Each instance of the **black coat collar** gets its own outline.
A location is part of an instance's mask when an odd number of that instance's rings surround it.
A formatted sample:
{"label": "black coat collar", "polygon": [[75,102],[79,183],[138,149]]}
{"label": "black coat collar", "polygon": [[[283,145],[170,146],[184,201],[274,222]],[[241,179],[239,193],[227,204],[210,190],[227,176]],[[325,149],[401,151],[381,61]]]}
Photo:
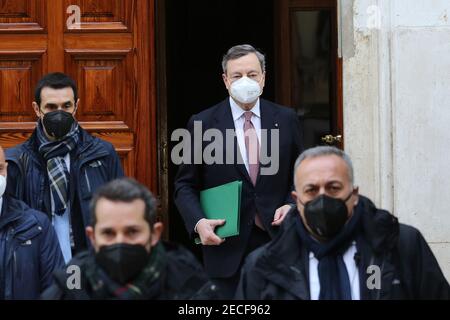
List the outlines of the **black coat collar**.
{"label": "black coat collar", "polygon": [[[87,158],[92,155],[103,154],[107,154],[107,150],[100,144],[98,139],[97,139],[91,135],[85,130],[80,126],[80,138],[79,142],[77,146],[73,151],[73,157],[76,159]],[[39,166],[37,167],[45,168],[45,164],[39,152],[39,147],[36,128],[33,133],[29,139],[25,143],[24,141],[23,147],[28,153],[34,155],[29,159],[34,162]],[[5,160],[12,161],[18,161],[12,157],[9,157]]]}
{"label": "black coat collar", "polygon": [[[309,255],[295,229],[295,219],[298,219],[298,212],[295,206],[288,214],[276,238],[264,248],[255,265],[255,271],[270,282],[274,283],[299,299],[309,299]],[[399,233],[399,224],[397,219],[387,211],[377,209],[369,199],[363,196],[359,196],[358,210],[363,210],[362,221],[362,234],[363,240],[357,249],[362,251],[363,266],[368,266],[373,256],[379,257],[376,262],[383,264],[382,277],[383,284],[389,284],[395,267],[385,258],[396,245]],[[365,271],[362,267],[360,274],[360,283],[365,282]],[[368,293],[362,292],[361,299],[376,298],[368,295]],[[383,285],[384,294],[390,289]],[[383,294],[374,291],[377,295]]]}
{"label": "black coat collar", "polygon": [[22,215],[22,213],[20,210],[16,210],[8,196],[4,195],[2,204],[0,220],[0,230],[4,228],[6,226],[15,221],[20,219]]}

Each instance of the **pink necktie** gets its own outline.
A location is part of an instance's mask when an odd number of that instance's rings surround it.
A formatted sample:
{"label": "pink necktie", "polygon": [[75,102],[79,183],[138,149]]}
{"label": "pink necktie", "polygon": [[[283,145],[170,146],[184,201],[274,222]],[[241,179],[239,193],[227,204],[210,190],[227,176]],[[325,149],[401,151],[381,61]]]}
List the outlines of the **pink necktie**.
{"label": "pink necktie", "polygon": [[[257,134],[252,122],[251,121],[253,114],[250,110],[244,113],[245,120],[244,125],[244,132],[246,151],[249,169],[249,175],[252,182],[255,187],[258,175],[259,167],[259,143]],[[255,224],[260,228],[264,230],[265,229],[259,216],[259,213],[256,213],[255,218]]]}
{"label": "pink necktie", "polygon": [[255,129],[251,120],[253,114],[250,110],[244,113],[245,120],[244,125],[244,132],[246,151],[247,158],[249,166],[249,174],[252,182],[255,187],[258,174],[259,168],[259,143],[257,134]]}

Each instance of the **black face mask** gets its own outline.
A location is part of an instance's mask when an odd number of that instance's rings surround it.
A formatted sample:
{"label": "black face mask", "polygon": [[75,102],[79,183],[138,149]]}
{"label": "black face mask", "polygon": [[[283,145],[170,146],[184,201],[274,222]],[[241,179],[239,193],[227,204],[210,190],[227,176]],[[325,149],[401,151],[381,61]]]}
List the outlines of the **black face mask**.
{"label": "black face mask", "polygon": [[134,245],[122,243],[106,246],[102,246],[96,255],[96,261],[100,267],[104,270],[111,279],[123,285],[135,278],[146,265],[150,256],[144,246],[140,245]]}
{"label": "black face mask", "polygon": [[353,192],[344,200],[330,197],[324,194],[323,194],[308,202],[304,206],[304,216],[308,225],[316,235],[326,239],[332,238],[341,231],[348,219],[348,212],[346,202],[349,200],[353,193]]}
{"label": "black face mask", "polygon": [[60,139],[70,132],[72,126],[75,121],[74,117],[71,113],[60,110],[50,112],[46,113],[43,118],[43,124],[47,133],[51,136],[57,139]]}

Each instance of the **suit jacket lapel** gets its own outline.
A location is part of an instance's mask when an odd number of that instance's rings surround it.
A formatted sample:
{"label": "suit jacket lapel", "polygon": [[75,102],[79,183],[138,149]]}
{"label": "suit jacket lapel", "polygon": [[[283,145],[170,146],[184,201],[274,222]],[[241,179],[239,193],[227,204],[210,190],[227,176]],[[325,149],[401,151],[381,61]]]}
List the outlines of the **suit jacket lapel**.
{"label": "suit jacket lapel", "polygon": [[[226,145],[227,147],[226,140],[227,137],[226,132],[227,129],[231,129],[235,130],[234,121],[232,115],[230,103],[228,97],[219,107],[215,115],[215,120],[216,122],[215,127],[222,132],[224,139],[224,163],[226,160],[226,152],[227,154]],[[234,164],[243,177],[251,183],[250,177],[244,163],[243,163],[236,135],[234,135],[233,150],[233,154]],[[238,163],[238,157],[241,157],[241,163]]]}
{"label": "suit jacket lapel", "polygon": [[[261,136],[260,147],[261,153],[263,153],[267,156],[271,155],[271,129],[278,129],[277,116],[277,110],[275,109],[264,100],[260,98],[261,125]],[[259,172],[256,184],[260,183],[261,177],[261,166],[265,166],[260,163]],[[266,134],[263,133],[265,129]]]}

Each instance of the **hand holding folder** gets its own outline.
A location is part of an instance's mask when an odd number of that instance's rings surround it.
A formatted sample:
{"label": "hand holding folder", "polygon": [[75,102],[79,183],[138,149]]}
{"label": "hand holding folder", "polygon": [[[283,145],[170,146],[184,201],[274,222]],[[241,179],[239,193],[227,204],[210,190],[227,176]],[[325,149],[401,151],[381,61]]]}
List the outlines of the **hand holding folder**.
{"label": "hand holding folder", "polygon": [[[212,188],[204,190],[200,192],[200,203],[206,219],[225,219],[225,224],[216,228],[215,231],[216,235],[222,238],[239,235],[240,207],[241,199],[242,181],[235,181],[230,183],[229,183]],[[201,242],[199,238],[195,238],[195,243],[200,244]]]}

